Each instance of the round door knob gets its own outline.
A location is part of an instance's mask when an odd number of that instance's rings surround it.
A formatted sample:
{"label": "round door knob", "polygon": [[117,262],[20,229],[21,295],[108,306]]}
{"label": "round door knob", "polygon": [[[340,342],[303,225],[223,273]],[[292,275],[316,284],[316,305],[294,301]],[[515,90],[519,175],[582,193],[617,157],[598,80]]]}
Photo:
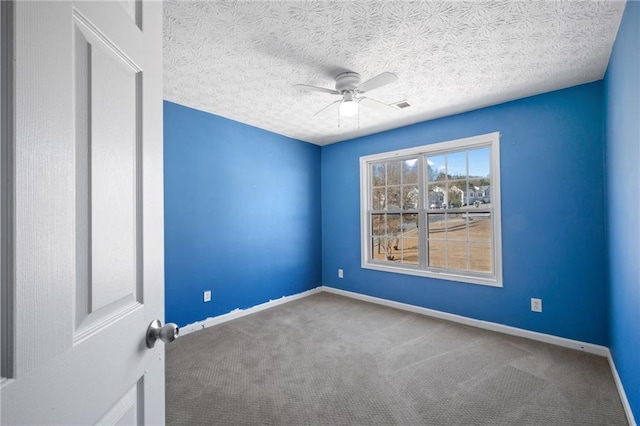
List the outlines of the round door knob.
{"label": "round door knob", "polygon": [[159,339],[166,343],[169,343],[175,340],[179,335],[179,327],[174,323],[169,323],[164,326],[163,327],[160,320],[155,320],[151,322],[148,328],[146,336],[146,343],[148,348],[154,348],[155,342]]}

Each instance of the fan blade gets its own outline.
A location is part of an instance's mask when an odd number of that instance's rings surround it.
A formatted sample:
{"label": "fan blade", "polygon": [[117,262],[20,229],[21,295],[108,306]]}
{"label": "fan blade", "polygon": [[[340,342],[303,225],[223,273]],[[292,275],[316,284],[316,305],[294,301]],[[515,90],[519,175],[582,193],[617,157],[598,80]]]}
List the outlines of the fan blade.
{"label": "fan blade", "polygon": [[293,86],[304,90],[315,91],[325,93],[336,95],[341,95],[338,91],[321,87],[303,84],[296,84]]}
{"label": "fan blade", "polygon": [[314,116],[316,116],[333,105],[337,103],[342,102],[342,99],[338,100],[337,100],[329,104],[314,114]]}
{"label": "fan blade", "polygon": [[370,91],[380,87],[394,82],[398,80],[397,75],[389,72],[384,72],[360,84],[356,89],[358,91],[362,93]]}
{"label": "fan blade", "polygon": [[389,105],[371,98],[366,97],[362,97],[358,99],[361,105],[362,104],[373,109],[375,109],[384,112],[388,112],[391,110],[395,110],[395,108]]}

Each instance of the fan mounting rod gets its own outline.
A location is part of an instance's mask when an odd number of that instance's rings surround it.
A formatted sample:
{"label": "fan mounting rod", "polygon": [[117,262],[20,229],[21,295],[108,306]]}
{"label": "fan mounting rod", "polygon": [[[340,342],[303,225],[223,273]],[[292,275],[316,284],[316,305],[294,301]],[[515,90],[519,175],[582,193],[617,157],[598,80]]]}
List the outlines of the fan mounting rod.
{"label": "fan mounting rod", "polygon": [[358,73],[352,72],[346,72],[339,74],[336,78],[336,90],[341,93],[355,90],[359,86],[361,81],[361,77]]}

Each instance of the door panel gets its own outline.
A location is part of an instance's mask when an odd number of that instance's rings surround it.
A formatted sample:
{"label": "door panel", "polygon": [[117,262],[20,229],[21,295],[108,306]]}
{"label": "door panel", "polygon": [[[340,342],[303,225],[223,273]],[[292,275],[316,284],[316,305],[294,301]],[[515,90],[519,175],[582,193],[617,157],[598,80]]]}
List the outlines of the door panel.
{"label": "door panel", "polygon": [[146,328],[152,320],[163,317],[162,90],[161,84],[162,2],[132,2],[127,9],[117,2],[39,2],[21,1],[14,3],[14,96],[15,137],[14,144],[14,280],[11,284],[15,295],[14,344],[10,351],[14,367],[13,376],[2,382],[2,424],[161,424],[164,420],[164,349],[162,343],[149,350],[145,343]]}
{"label": "door panel", "polygon": [[91,312],[95,311],[128,296],[135,296],[137,285],[137,204],[136,200],[137,188],[136,164],[137,142],[137,71],[132,69],[115,55],[109,55],[104,48],[92,45],[91,54],[91,91],[89,95],[91,102],[90,162],[91,248]]}
{"label": "door panel", "polygon": [[140,216],[137,195],[139,189],[138,164],[140,117],[140,86],[142,72],[130,57],[107,42],[108,38],[77,12],[74,15],[75,32],[76,142],[77,191],[76,195],[77,261],[77,323],[80,329],[78,338],[84,338],[88,331],[95,331],[96,325],[105,326],[121,312],[125,312],[139,304],[142,290],[138,275],[140,254],[138,237]]}

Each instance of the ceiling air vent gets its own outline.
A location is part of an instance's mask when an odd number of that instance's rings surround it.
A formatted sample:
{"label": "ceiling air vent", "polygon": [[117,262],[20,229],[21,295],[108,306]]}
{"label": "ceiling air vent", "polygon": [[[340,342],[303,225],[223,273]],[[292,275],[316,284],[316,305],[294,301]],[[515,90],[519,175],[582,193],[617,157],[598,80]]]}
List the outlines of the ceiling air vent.
{"label": "ceiling air vent", "polygon": [[411,105],[407,100],[403,100],[392,104],[391,105],[399,109],[402,109],[410,107]]}

